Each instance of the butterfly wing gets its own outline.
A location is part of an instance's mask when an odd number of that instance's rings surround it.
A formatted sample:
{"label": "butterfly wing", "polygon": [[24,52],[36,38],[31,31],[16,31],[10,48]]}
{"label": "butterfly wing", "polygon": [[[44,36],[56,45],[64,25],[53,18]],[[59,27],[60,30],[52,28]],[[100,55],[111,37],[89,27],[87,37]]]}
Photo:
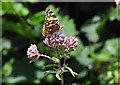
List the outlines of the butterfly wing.
{"label": "butterfly wing", "polygon": [[55,15],[50,9],[46,8],[46,17],[44,22],[43,31],[43,36],[45,36],[49,34],[53,34],[54,32],[59,31],[60,27],[58,20]]}

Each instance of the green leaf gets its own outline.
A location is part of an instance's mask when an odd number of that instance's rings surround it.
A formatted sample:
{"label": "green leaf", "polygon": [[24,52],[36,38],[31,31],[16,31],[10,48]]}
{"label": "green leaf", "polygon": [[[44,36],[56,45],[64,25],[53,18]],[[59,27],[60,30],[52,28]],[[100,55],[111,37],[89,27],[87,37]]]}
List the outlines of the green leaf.
{"label": "green leaf", "polygon": [[106,41],[104,46],[98,53],[94,53],[95,49],[96,51],[98,47],[99,49],[102,45],[102,43],[99,43],[95,44],[92,46],[91,47],[90,55],[91,55],[93,59],[100,61],[105,61],[103,62],[108,61],[112,62],[116,61],[116,57],[114,56],[118,56],[119,52],[118,48],[119,49],[118,39],[119,41],[120,38],[113,38],[115,39],[110,39]]}
{"label": "green leaf", "polygon": [[62,55],[60,55],[60,58],[62,58]]}
{"label": "green leaf", "polygon": [[40,70],[36,70],[35,74],[36,78],[40,80],[41,79],[45,77],[45,75],[40,73],[42,72]]}
{"label": "green leaf", "polygon": [[60,76],[59,76],[61,72],[60,68],[59,70],[58,68],[56,75],[55,75],[59,81],[60,80],[61,80]]}
{"label": "green leaf", "polygon": [[[77,56],[76,59],[80,64],[87,66],[92,63],[93,63],[93,59],[88,57],[89,53],[89,47],[85,46],[87,47],[84,47],[84,48],[80,54],[80,55]],[[86,61],[86,62],[85,63],[85,61]]]}
{"label": "green leaf", "polygon": [[120,21],[120,7],[116,7],[115,9],[115,7],[111,7],[109,13],[109,20],[112,21],[116,19]]}
{"label": "green leaf", "polygon": [[51,58],[57,63],[59,60],[58,58],[54,57]]}
{"label": "green leaf", "polygon": [[97,55],[97,59],[100,61],[109,61],[109,59],[110,55],[106,53],[101,53]]}
{"label": "green leaf", "polygon": [[1,43],[0,44],[0,52],[4,53],[3,54],[3,55],[7,55],[9,51],[10,48],[11,50],[11,44],[10,40],[9,40],[5,38],[3,38]]}
{"label": "green leaf", "polygon": [[85,34],[89,41],[93,42],[97,42],[99,39],[99,35],[97,33],[96,29],[99,25],[99,23],[93,23],[89,24],[86,24],[82,26],[81,31],[84,32],[85,32]]}
{"label": "green leaf", "polygon": [[118,56],[118,50],[119,44],[118,40],[120,40],[120,38],[112,38],[114,39],[110,39],[105,42],[105,45],[103,49],[102,48],[102,53],[108,53],[115,56]]}
{"label": "green leaf", "polygon": [[7,76],[8,78],[9,74],[10,76],[13,70],[12,64],[14,63],[14,59],[12,58],[8,61],[10,62],[6,62],[3,66],[2,73],[6,78]]}
{"label": "green leaf", "polygon": [[71,20],[70,18],[67,14],[66,16],[62,16],[58,17],[60,22],[60,25],[64,25],[63,29],[60,31],[62,33],[68,36],[76,36],[78,34],[78,30],[77,32],[75,24],[72,18]]}
{"label": "green leaf", "polygon": [[50,64],[45,66],[42,68],[51,67],[60,67],[56,64]]}
{"label": "green leaf", "polygon": [[12,7],[11,6],[10,2],[2,2],[2,15],[7,14],[15,14],[15,12],[14,12]]}
{"label": "green leaf", "polygon": [[29,14],[29,10],[25,7],[24,7],[22,3],[17,3],[13,2],[15,3],[11,3],[14,9],[19,15],[23,16],[27,16]]}
{"label": "green leaf", "polygon": [[46,83],[50,83],[54,82],[55,77],[54,76],[53,74],[48,74],[50,75],[46,75],[48,76],[44,79],[48,82]]}
{"label": "green leaf", "polygon": [[[4,2],[2,3],[2,12],[4,13],[2,15],[4,15],[4,14],[15,14],[15,11],[17,12],[18,15],[20,15],[20,16],[27,16],[29,14],[29,10],[26,7],[24,7],[22,3],[16,3],[16,2],[13,3],[13,2]],[[14,10],[16,10],[14,11]]]}
{"label": "green leaf", "polygon": [[39,52],[43,53],[44,51],[45,46],[43,42],[39,42],[37,46],[37,47],[39,51]]}
{"label": "green leaf", "polygon": [[45,66],[45,60],[41,59],[41,60],[35,62],[35,65],[40,68]]}
{"label": "green leaf", "polygon": [[47,71],[41,72],[40,74],[46,73],[47,74],[51,74],[52,73],[53,74],[57,72],[53,70],[49,70]]}
{"label": "green leaf", "polygon": [[73,71],[70,67],[64,67],[66,68],[70,71],[73,76],[74,78],[76,74],[77,76],[78,74],[77,73]]}
{"label": "green leaf", "polygon": [[35,25],[33,29],[31,30],[33,35],[36,37],[40,37],[42,35],[43,29],[42,30],[43,26],[42,23],[38,23],[40,24]]}
{"label": "green leaf", "polygon": [[97,28],[96,27],[97,33],[101,33],[102,30],[104,30],[104,27],[108,19],[108,17],[106,17],[102,20],[101,20]]}
{"label": "green leaf", "polygon": [[97,43],[90,46],[90,48],[89,55],[93,58],[91,59],[98,60],[97,57],[97,53],[94,52],[99,49],[103,46],[103,43]]}
{"label": "green leaf", "polygon": [[117,61],[116,56],[118,56],[119,52],[119,44],[118,40],[120,40],[120,38],[113,38],[115,39],[110,39],[105,42],[105,46],[104,47],[97,55],[98,55],[97,58],[101,61],[108,61],[112,62]]}
{"label": "green leaf", "polygon": [[19,76],[17,77],[9,77],[7,78],[5,84],[6,82],[9,83],[19,83],[27,80],[25,76]]}
{"label": "green leaf", "polygon": [[77,75],[77,78],[81,78],[86,76],[88,72],[86,68],[85,70],[84,70]]}
{"label": "green leaf", "polygon": [[30,16],[27,20],[28,23],[32,25],[36,25],[44,21],[45,19],[45,11],[40,11],[42,12],[39,12],[35,14],[31,17]]}
{"label": "green leaf", "polygon": [[100,16],[94,16],[92,19],[93,24],[94,23],[97,22],[101,20]]}

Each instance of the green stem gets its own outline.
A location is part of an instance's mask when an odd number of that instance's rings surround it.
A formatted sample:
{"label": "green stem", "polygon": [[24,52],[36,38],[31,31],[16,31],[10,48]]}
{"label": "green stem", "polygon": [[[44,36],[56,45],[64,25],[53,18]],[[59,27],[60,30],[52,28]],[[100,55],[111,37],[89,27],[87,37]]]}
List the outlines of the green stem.
{"label": "green stem", "polygon": [[64,85],[64,80],[63,73],[61,73],[61,85]]}
{"label": "green stem", "polygon": [[[56,51],[58,56],[59,62],[58,63],[60,69],[61,67],[61,63],[60,59],[59,50],[57,48]],[[60,74],[61,78],[61,85],[64,85],[64,80],[63,73]]]}

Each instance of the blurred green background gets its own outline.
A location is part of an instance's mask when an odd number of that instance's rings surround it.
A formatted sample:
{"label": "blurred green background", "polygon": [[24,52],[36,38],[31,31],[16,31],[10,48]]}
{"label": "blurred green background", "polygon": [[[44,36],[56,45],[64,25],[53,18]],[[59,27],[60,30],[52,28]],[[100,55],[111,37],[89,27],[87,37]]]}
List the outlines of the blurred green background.
{"label": "blurred green background", "polygon": [[[119,33],[118,29],[120,26],[120,18],[118,14],[120,8],[116,7],[116,3],[82,3],[84,2],[78,3],[65,3],[61,2],[61,3],[30,2],[29,3],[25,2],[1,2],[0,4],[2,7],[0,14],[2,17],[2,44],[0,44],[2,53],[2,83],[32,83],[51,84],[60,84],[60,82],[53,74],[45,75],[40,73],[46,69],[43,69],[43,66],[53,63],[51,60],[46,59],[42,57],[37,61],[30,64],[26,54],[28,47],[32,44],[36,44],[38,48],[39,52],[51,56],[57,56],[54,50],[52,50],[42,42],[46,38],[42,36],[43,23],[45,19],[45,8],[49,8],[55,13],[59,20],[61,25],[65,25],[61,32],[68,36],[72,36],[78,38],[78,46],[75,51],[70,53],[70,58],[66,61],[73,70],[79,74],[74,78],[69,72],[64,74],[64,79],[66,84],[78,83],[76,85],[85,85],[96,84],[98,85],[111,83],[118,84],[118,64],[120,67],[120,62],[118,62],[118,58],[120,50],[118,50],[118,41]],[[47,68],[48,70],[52,68]]]}

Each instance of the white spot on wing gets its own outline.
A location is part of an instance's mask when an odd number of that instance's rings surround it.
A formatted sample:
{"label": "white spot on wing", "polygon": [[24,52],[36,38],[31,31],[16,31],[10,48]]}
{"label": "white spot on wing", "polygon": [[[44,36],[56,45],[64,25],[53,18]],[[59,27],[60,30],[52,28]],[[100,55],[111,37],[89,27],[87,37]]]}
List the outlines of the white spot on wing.
{"label": "white spot on wing", "polygon": [[51,12],[51,9],[49,9],[49,12]]}
{"label": "white spot on wing", "polygon": [[52,13],[51,16],[55,15],[56,14]]}
{"label": "white spot on wing", "polygon": [[49,12],[48,15],[49,16],[50,16]]}

